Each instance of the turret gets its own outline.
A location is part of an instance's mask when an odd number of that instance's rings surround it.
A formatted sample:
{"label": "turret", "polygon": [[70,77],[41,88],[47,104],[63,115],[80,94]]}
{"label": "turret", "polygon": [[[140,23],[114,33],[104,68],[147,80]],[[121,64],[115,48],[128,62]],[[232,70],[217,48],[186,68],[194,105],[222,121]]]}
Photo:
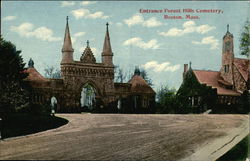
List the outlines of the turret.
{"label": "turret", "polygon": [[108,25],[109,25],[107,22],[106,27],[106,33],[104,41],[102,56],[102,63],[104,63],[104,64],[109,66],[113,66],[113,60],[112,62],[113,56],[110,40],[109,33]]}
{"label": "turret", "polygon": [[223,37],[222,57],[221,75],[223,78],[225,80],[233,85],[234,84],[233,71],[234,52],[233,36],[234,35],[229,32],[229,25],[227,25],[227,31],[225,35]]}
{"label": "turret", "polygon": [[233,54],[233,45],[234,47],[233,42],[233,33],[232,35],[229,31],[229,25],[227,25],[227,31],[225,35],[223,37],[223,45],[222,52],[223,54],[228,53]]}
{"label": "turret", "polygon": [[66,26],[64,40],[62,50],[62,59],[61,63],[68,63],[73,62],[73,55],[74,49],[72,48],[72,44],[70,34],[68,22],[68,17],[67,15],[66,22]]}

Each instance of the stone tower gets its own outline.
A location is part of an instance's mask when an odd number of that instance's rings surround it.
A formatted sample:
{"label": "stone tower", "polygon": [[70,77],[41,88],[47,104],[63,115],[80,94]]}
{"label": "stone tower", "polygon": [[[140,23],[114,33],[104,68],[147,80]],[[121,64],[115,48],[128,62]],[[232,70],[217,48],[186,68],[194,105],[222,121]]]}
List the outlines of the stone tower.
{"label": "stone tower", "polygon": [[110,39],[109,34],[108,24],[109,25],[107,22],[106,27],[106,33],[104,41],[102,56],[102,63],[108,66],[113,66],[113,55],[111,47]]}
{"label": "stone tower", "polygon": [[233,35],[229,32],[229,25],[227,25],[227,31],[223,38],[222,58],[221,75],[225,81],[229,82],[230,84],[234,85],[233,71],[234,53]]}
{"label": "stone tower", "polygon": [[65,33],[63,45],[62,50],[62,57],[61,64],[65,63],[69,63],[73,62],[73,55],[74,49],[72,47],[71,37],[70,34],[68,22],[68,15],[66,19],[66,24]]}

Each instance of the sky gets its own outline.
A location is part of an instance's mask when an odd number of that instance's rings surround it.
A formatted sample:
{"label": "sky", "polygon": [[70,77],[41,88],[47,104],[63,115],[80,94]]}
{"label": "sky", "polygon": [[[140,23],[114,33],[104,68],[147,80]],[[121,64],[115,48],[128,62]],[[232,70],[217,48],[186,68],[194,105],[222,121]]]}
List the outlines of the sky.
{"label": "sky", "polygon": [[[27,63],[30,58],[34,59],[35,68],[44,76],[44,69],[48,66],[53,66],[59,69],[62,55],[61,51],[62,47],[66,22],[66,16],[69,16],[69,24],[74,50],[74,60],[79,60],[88,39],[91,48],[98,62],[101,62],[101,55],[106,28],[106,23],[109,23],[110,38],[113,54],[113,63],[126,71],[132,72],[136,66],[145,69],[155,85],[152,87],[156,90],[162,86],[166,86],[178,89],[182,82],[183,65],[192,62],[192,69],[211,70],[220,70],[222,45],[222,39],[227,30],[227,24],[229,24],[229,30],[234,36],[234,52],[236,57],[242,57],[239,53],[239,41],[242,28],[250,13],[250,2],[244,1],[222,1],[218,2],[214,1],[185,1],[181,2],[167,1],[56,1],[1,1],[1,33],[5,39],[15,44],[18,50],[21,50],[23,59]],[[186,15],[193,16],[193,19],[186,18]],[[182,19],[178,19],[181,15]]]}

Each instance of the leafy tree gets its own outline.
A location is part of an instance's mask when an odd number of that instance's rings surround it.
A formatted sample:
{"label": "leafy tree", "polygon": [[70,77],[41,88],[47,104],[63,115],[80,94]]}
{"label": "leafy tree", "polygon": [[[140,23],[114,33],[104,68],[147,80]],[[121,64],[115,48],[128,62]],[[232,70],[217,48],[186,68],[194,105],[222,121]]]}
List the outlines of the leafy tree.
{"label": "leafy tree", "polygon": [[23,71],[26,69],[24,68],[25,64],[23,61],[21,54],[20,56],[21,51],[16,49],[15,45],[5,40],[1,37],[0,38],[0,113],[6,113],[15,111],[17,108],[26,104],[27,104],[29,99],[28,92],[25,88],[27,86],[23,80],[29,75]]}
{"label": "leafy tree", "polygon": [[61,71],[53,66],[48,66],[44,69],[45,73],[45,77],[48,78],[58,79],[61,78]]}
{"label": "leafy tree", "polygon": [[241,53],[239,54],[247,56],[249,59],[250,57],[250,22],[248,19],[245,23],[244,28],[243,26],[243,30],[240,37],[240,49]]}
{"label": "leafy tree", "polygon": [[176,90],[174,88],[170,89],[166,86],[162,86],[157,92],[156,98],[157,100],[157,109],[159,113],[174,113],[178,112],[176,110],[178,106],[176,99]]}

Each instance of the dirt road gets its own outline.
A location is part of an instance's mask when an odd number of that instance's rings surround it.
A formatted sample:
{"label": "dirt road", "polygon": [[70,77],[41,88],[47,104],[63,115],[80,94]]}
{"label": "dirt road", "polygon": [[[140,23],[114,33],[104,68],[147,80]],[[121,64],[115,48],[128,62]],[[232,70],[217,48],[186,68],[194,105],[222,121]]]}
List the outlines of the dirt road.
{"label": "dirt road", "polygon": [[43,132],[21,137],[6,139],[0,142],[0,160],[11,159],[46,159],[62,159],[66,160],[70,159],[93,160],[93,159],[102,160],[179,160],[195,154],[196,151],[217,139],[222,139],[229,136],[232,130],[236,131],[243,130],[249,122],[249,117],[245,115],[136,115],[114,114],[58,114],[57,116],[63,117],[69,120],[68,124],[57,129],[50,130]]}

